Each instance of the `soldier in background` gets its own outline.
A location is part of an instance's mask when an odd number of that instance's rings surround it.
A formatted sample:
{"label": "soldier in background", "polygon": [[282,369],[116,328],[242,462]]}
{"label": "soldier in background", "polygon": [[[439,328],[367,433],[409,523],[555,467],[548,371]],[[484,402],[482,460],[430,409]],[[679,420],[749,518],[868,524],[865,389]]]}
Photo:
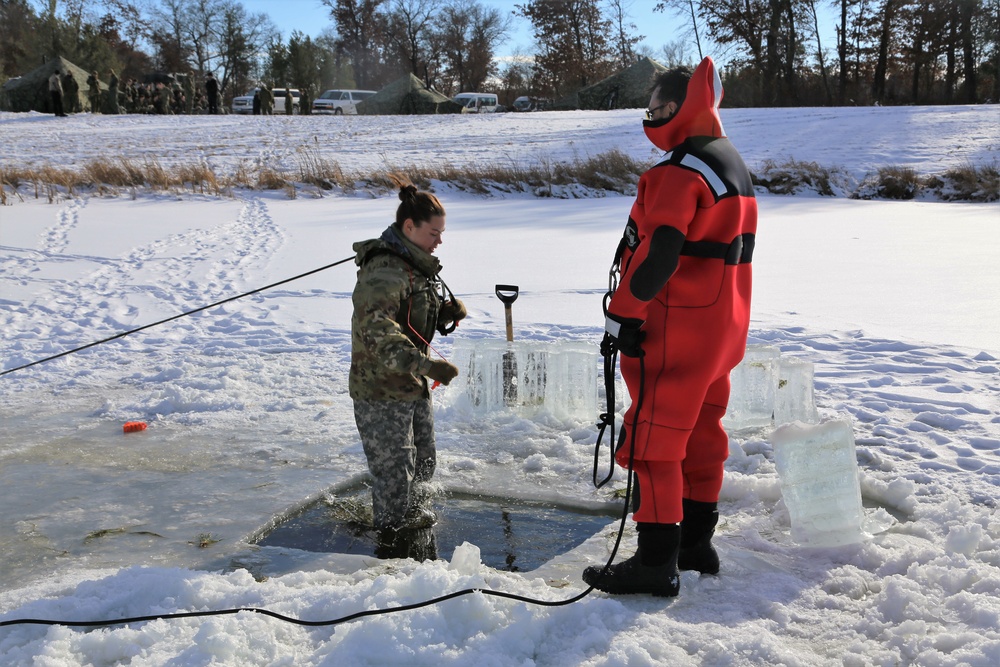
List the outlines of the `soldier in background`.
{"label": "soldier in background", "polygon": [[151,100],[155,114],[167,115],[171,114],[170,106],[171,100],[170,88],[161,82],[157,82],[154,88],[151,92]]}
{"label": "soldier in background", "polygon": [[60,70],[56,69],[48,80],[48,87],[52,104],[54,115],[58,117],[65,117],[68,115],[64,112],[63,105],[63,90],[61,82]]}
{"label": "soldier in background", "polygon": [[182,83],[183,91],[185,99],[185,107],[184,112],[189,115],[193,113],[194,101],[194,87],[191,73],[183,78]]}
{"label": "soldier in background", "polygon": [[160,98],[160,104],[162,109],[162,113],[168,115],[174,114],[171,107],[172,103],[172,92],[170,86],[165,84],[158,84],[158,94]]}
{"label": "soldier in background", "polygon": [[120,114],[119,97],[119,79],[113,69],[109,69],[108,111],[112,114]]}
{"label": "soldier in background", "polygon": [[258,86],[254,91],[253,99],[252,104],[252,115],[261,115],[261,104],[260,87]]}
{"label": "soldier in background", "polygon": [[90,105],[90,109],[91,113],[101,113],[101,95],[99,81],[96,71],[93,71],[88,77],[87,81],[88,87],[88,98]]}
{"label": "soldier in background", "polygon": [[219,114],[218,103],[219,87],[218,82],[215,78],[213,73],[209,72],[207,76],[205,85],[208,102],[208,108],[209,114]]}
{"label": "soldier in background", "polygon": [[138,89],[134,78],[130,78],[124,89],[125,98],[126,113],[135,113],[139,111]]}
{"label": "soldier in background", "polygon": [[299,111],[300,115],[311,115],[311,103],[310,86],[308,85],[302,87],[300,97],[300,109]]}
{"label": "soldier in background", "polygon": [[72,72],[68,70],[62,75],[63,102],[64,110],[69,113],[75,113],[80,111],[79,96],[79,86]]}
{"label": "soldier in background", "polygon": [[186,103],[181,85],[181,84],[174,80],[171,87],[171,92],[172,100],[171,107],[174,114],[180,115],[185,113]]}
{"label": "soldier in background", "polygon": [[149,114],[154,112],[153,101],[149,84],[143,83],[136,86],[136,108],[138,113]]}
{"label": "soldier in background", "polygon": [[268,83],[263,83],[260,90],[261,106],[261,115],[273,115],[273,109],[274,99],[272,91]]}

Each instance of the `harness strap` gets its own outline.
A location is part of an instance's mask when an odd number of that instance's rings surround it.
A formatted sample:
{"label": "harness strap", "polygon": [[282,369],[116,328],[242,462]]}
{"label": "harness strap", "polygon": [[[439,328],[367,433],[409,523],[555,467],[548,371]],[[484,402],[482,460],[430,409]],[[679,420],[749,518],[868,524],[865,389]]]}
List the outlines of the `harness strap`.
{"label": "harness strap", "polygon": [[755,235],[751,233],[746,233],[735,237],[731,243],[704,241],[685,241],[679,255],[713,259],[723,259],[727,265],[751,263],[755,242]]}
{"label": "harness strap", "polygon": [[[375,258],[379,256],[388,254],[397,257],[406,263],[410,270],[410,281],[412,289],[412,276],[414,269],[422,275],[432,281],[440,284],[442,292],[440,296],[442,301],[449,300],[455,303],[456,299],[450,288],[441,277],[440,274],[429,275],[420,269],[411,258],[399,252],[389,248],[383,247],[374,249],[365,256],[359,265],[362,267]],[[446,336],[453,332],[458,325],[454,322],[446,327],[439,327],[438,330],[441,334]]]}

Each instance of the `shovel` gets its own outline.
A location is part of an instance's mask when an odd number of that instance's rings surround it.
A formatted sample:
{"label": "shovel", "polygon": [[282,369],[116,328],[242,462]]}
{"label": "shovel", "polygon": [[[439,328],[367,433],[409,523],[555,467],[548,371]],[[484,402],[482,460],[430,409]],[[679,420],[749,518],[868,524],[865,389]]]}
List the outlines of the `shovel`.
{"label": "shovel", "polygon": [[[516,405],[518,397],[517,378],[518,377],[516,356],[511,345],[503,356],[503,394],[504,404],[508,406]],[[519,290],[518,286],[497,284],[495,290],[496,295],[505,306],[506,338],[509,344],[513,342],[512,305],[518,296]]]}

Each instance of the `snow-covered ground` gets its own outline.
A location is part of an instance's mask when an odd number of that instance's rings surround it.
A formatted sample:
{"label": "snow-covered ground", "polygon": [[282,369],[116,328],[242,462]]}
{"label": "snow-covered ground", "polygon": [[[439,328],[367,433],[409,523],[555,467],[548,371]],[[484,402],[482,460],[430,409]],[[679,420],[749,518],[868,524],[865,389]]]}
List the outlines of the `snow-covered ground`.
{"label": "snow-covered ground", "polygon": [[[475,594],[427,607],[328,627],[304,628],[256,614],[165,620],[89,631],[30,625],[0,626],[0,659],[11,665],[319,665],[1000,665],[1000,519],[997,514],[1000,453],[1000,205],[921,201],[904,203],[761,195],[751,339],[815,363],[817,401],[823,416],[853,419],[864,497],[900,517],[895,526],[854,546],[815,550],[792,542],[767,430],[734,434],[723,492],[719,578],[685,573],[677,600],[593,595],[567,606],[541,606]],[[348,264],[73,355],[0,377],[0,622],[24,618],[86,620],[256,606],[307,620],[333,619],[365,610],[405,605],[466,588],[485,588],[557,602],[583,591],[580,570],[607,558],[618,524],[533,572],[509,573],[481,566],[471,545],[447,559],[422,563],[255,548],[244,539],[278,514],[325,489],[354,479],[366,470],[347,391],[350,303],[355,271]],[[19,201],[0,210],[0,359],[5,370],[349,257],[351,242],[375,236],[391,221],[397,200],[363,193],[328,197],[304,188],[294,201],[277,192],[239,192],[233,200],[176,195]],[[634,111],[415,118],[77,117],[0,114],[0,165],[78,164],[94,156],[156,157],[166,164],[204,160],[222,169],[246,158],[295,169],[297,156],[308,149],[356,170],[393,166],[574,159],[617,147],[640,158],[652,155]],[[513,312],[518,340],[599,342],[608,266],[629,210],[628,197],[555,200],[516,196],[482,198],[438,186],[448,213],[442,275],[472,313],[453,336],[434,343],[447,357],[455,341],[502,338],[505,316],[493,288],[499,282],[521,286]],[[883,165],[911,166],[923,175],[962,163],[995,163],[1000,147],[1000,107],[724,110],[722,120],[751,167],[769,158],[812,161],[860,176]],[[454,387],[436,391],[440,484],[583,505],[608,498],[590,486],[596,416],[567,419],[470,414]],[[128,420],[148,421],[147,432],[122,435]]]}

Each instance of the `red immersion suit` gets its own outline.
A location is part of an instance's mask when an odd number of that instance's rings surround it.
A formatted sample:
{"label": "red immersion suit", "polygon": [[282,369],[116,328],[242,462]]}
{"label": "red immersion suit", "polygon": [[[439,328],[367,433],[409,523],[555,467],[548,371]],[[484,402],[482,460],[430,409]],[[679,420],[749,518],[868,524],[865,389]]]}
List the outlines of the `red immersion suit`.
{"label": "red immersion suit", "polygon": [[[675,523],[682,519],[682,497],[704,502],[718,501],[729,440],[720,422],[726,410],[730,391],[729,373],[743,358],[749,327],[751,288],[751,260],[758,211],[748,170],[723,130],[717,107],[722,97],[721,81],[710,58],[705,58],[692,75],[684,101],[675,115],[667,120],[644,121],[644,131],[653,144],[667,152],[662,161],[642,175],[620,250],[621,283],[608,304],[609,331],[621,324],[642,324],[645,380],[640,389],[640,358],[622,356],[619,365],[633,401],[625,416],[625,434],[616,455],[619,464],[627,467],[634,430],[634,470],[638,474],[641,503],[633,518],[638,522]],[[640,390],[643,400],[636,415]]]}

